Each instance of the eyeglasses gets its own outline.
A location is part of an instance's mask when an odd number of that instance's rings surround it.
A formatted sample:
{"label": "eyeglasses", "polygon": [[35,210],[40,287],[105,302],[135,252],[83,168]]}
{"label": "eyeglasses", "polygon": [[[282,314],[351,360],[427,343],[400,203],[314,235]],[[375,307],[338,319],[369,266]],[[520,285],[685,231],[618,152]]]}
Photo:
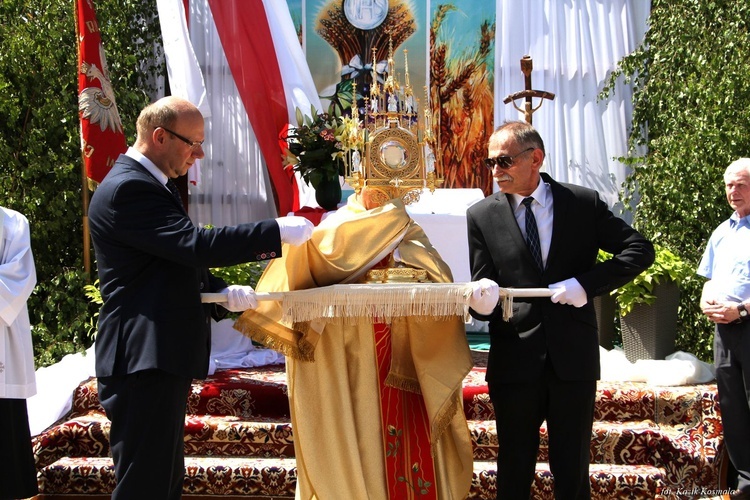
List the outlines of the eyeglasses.
{"label": "eyeglasses", "polygon": [[513,156],[499,156],[492,158],[487,158],[483,160],[486,167],[491,170],[492,170],[496,164],[500,169],[509,169],[514,163],[515,159],[527,152],[532,151],[537,148],[531,147]]}
{"label": "eyeglasses", "polygon": [[155,128],[161,128],[174,136],[189,145],[193,150],[197,150],[205,141],[192,141],[181,135],[165,127],[161,126]]}

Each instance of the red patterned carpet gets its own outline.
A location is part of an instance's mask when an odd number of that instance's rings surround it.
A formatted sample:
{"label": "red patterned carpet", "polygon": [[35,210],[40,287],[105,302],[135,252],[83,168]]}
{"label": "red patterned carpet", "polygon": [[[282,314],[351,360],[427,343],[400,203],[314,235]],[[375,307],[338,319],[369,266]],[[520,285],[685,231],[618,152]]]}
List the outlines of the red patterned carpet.
{"label": "red patterned carpet", "polygon": [[[596,420],[591,447],[591,480],[593,497],[599,499],[683,498],[677,492],[719,489],[724,458],[715,384],[669,387],[650,387],[642,383],[600,383],[596,406]],[[187,454],[185,494],[209,497],[293,498],[296,480],[292,429],[289,420],[286,379],[283,364],[260,368],[224,370],[193,386],[186,423],[185,449]],[[69,414],[34,439],[41,498],[95,497],[108,494],[115,487],[108,442],[109,424],[98,402],[95,380],[89,379],[76,388],[73,407]],[[470,499],[495,499],[495,465],[498,449],[493,410],[484,381],[486,354],[474,351],[476,368],[464,380],[464,407],[474,444],[475,472]],[[547,455],[546,426],[540,428],[541,444],[533,498],[550,500],[554,480],[546,465]]]}

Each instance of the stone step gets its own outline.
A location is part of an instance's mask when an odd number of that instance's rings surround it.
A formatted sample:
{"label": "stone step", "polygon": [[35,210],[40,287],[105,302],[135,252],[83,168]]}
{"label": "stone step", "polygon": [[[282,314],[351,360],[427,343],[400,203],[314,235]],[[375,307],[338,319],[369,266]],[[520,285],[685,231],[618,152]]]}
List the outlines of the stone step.
{"label": "stone step", "polygon": [[[184,495],[217,496],[244,496],[280,499],[293,498],[296,484],[296,464],[294,459],[187,456]],[[111,459],[106,457],[64,457],[40,471],[40,493],[45,498],[53,498],[57,495],[93,496],[111,494],[115,484],[114,472]],[[593,499],[609,500],[613,498],[654,499],[677,498],[670,494],[664,470],[653,466],[637,466],[592,464],[590,470]],[[471,490],[468,498],[485,500],[496,499],[496,468],[494,462],[475,461]],[[532,498],[541,500],[552,499],[554,480],[547,463],[538,463],[532,491]]]}

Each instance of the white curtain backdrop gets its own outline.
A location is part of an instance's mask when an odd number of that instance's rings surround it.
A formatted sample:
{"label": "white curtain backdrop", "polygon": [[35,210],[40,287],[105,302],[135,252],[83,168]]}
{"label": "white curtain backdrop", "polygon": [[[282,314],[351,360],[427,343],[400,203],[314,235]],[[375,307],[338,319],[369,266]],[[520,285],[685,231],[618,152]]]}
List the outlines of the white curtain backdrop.
{"label": "white curtain backdrop", "polygon": [[212,117],[206,121],[204,148],[206,156],[202,163],[196,184],[190,183],[189,212],[194,223],[201,225],[223,226],[272,218],[277,216],[269,177],[245,109],[240,98],[220,42],[207,0],[191,0],[189,9],[190,35],[194,50],[204,78]]}
{"label": "white curtain backdrop", "polygon": [[[546,100],[533,116],[533,123],[544,139],[547,153],[545,170],[557,180],[588,186],[598,190],[605,201],[614,207],[618,205],[619,192],[627,174],[627,167],[615,158],[625,155],[632,113],[632,90],[619,81],[610,100],[599,101],[598,96],[608,76],[621,58],[635,49],[644,37],[651,0],[496,0],[495,95],[495,123],[523,118],[523,114],[502,102],[506,96],[523,89],[524,80],[519,61],[525,54],[533,58],[532,87],[556,94],[554,102]],[[190,37],[204,78],[212,116],[206,123],[206,159],[202,162],[197,182],[190,184],[190,215],[197,224],[229,225],[277,216],[269,177],[245,110],[232,77],[206,0],[190,0]],[[302,205],[315,205],[305,193]]]}
{"label": "white curtain backdrop", "polygon": [[[556,94],[554,101],[545,100],[541,107],[533,116],[533,124],[543,138],[547,155],[544,170],[557,180],[587,186],[598,190],[604,200],[614,207],[618,204],[618,194],[627,173],[626,166],[615,159],[627,153],[627,141],[632,113],[632,90],[619,81],[610,100],[597,101],[607,78],[622,57],[633,51],[642,41],[650,8],[649,0],[496,0],[497,12],[495,59],[495,123],[499,125],[506,120],[524,120],[523,115],[510,104],[504,104],[505,97],[524,88],[524,78],[519,62],[525,54],[533,59],[532,88]],[[523,109],[524,103],[518,100],[517,105]],[[540,101],[534,98],[534,107]]]}

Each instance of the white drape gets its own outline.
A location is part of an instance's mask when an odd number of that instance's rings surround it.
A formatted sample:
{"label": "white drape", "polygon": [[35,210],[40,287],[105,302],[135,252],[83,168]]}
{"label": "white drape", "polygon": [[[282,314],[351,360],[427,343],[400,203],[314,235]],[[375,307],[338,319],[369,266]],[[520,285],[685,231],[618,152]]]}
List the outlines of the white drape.
{"label": "white drape", "polygon": [[[632,90],[618,81],[612,98],[599,102],[598,96],[608,76],[622,57],[634,50],[643,38],[651,0],[496,0],[497,13],[495,57],[495,124],[511,119],[523,119],[523,115],[502,101],[506,96],[523,89],[524,78],[520,68],[520,58],[527,54],[533,58],[532,87],[557,94],[554,101],[545,101],[533,117],[533,123],[544,139],[547,152],[545,168],[556,180],[594,187],[612,207],[618,204],[619,192],[627,174],[627,167],[616,159],[627,154],[627,140],[632,113]],[[205,156],[198,185],[190,185],[190,214],[197,224],[227,225],[276,216],[270,181],[245,110],[229,70],[206,0],[190,0],[190,36],[205,80],[212,116],[206,126]]]}
{"label": "white drape", "polygon": [[[541,107],[533,116],[533,124],[543,138],[547,155],[544,170],[557,180],[587,186],[598,190],[604,200],[612,206],[617,204],[619,191],[627,173],[627,167],[615,159],[627,154],[627,141],[632,114],[632,90],[619,81],[612,98],[599,102],[598,96],[607,78],[622,57],[633,51],[644,38],[651,0],[497,0],[495,63],[495,124],[525,118],[510,104],[504,104],[505,97],[524,88],[524,78],[519,61],[526,54],[533,59],[532,88],[556,94],[554,101],[545,100]],[[538,105],[540,99],[534,99],[534,106]],[[523,110],[523,101],[518,104]]]}
{"label": "white drape", "polygon": [[206,121],[206,131],[204,149],[206,156],[202,163],[200,178],[196,184],[189,185],[189,212],[193,221],[200,225],[224,226],[270,218],[277,216],[269,177],[245,109],[240,98],[220,42],[207,0],[191,0],[189,16],[191,41],[204,77],[212,118]]}

